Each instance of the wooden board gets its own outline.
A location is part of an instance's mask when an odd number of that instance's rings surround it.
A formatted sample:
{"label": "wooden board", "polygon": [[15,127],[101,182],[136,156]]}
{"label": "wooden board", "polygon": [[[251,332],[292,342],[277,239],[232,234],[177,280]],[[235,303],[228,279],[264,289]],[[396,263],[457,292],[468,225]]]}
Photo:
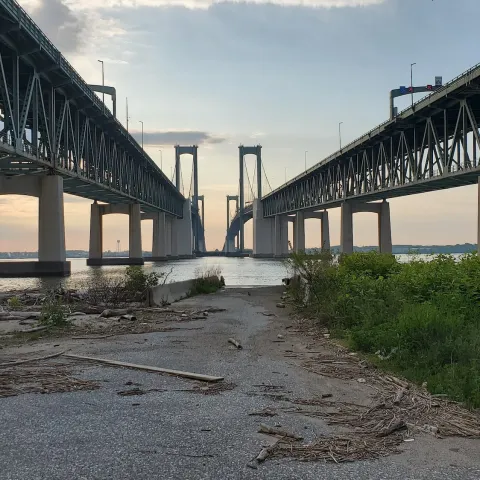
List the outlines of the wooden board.
{"label": "wooden board", "polygon": [[166,374],[197,380],[208,382],[218,382],[224,380],[224,377],[219,377],[188,372],[143,365],[135,364],[124,362],[106,359],[70,354],[64,354],[65,357],[89,361],[101,363],[128,368]]}

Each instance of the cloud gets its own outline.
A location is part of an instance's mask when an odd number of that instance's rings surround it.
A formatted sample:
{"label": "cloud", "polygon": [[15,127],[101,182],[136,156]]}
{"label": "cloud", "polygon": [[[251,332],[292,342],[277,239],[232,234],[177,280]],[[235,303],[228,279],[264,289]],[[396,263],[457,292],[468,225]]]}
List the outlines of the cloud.
{"label": "cloud", "polygon": [[69,53],[78,51],[84,45],[85,35],[87,28],[87,20],[86,15],[80,12],[75,12],[67,5],[60,0],[38,0],[34,2],[28,2],[25,6],[30,12],[39,26],[56,46],[61,51]]}
{"label": "cloud", "polygon": [[[209,133],[200,131],[169,131],[165,132],[158,131],[154,132],[144,132],[143,139],[145,145],[159,146],[166,145],[190,145],[213,144],[218,144],[224,142],[226,138],[210,135]],[[141,143],[141,132],[131,132],[134,137]]]}
{"label": "cloud", "polygon": [[96,0],[71,0],[72,5],[75,4],[77,8],[88,9],[114,8],[163,7],[185,7],[191,9],[207,9],[216,4],[227,3],[272,4],[283,6],[297,6],[315,8],[335,8],[356,7],[376,5],[383,3],[388,0],[104,0],[101,4]]}

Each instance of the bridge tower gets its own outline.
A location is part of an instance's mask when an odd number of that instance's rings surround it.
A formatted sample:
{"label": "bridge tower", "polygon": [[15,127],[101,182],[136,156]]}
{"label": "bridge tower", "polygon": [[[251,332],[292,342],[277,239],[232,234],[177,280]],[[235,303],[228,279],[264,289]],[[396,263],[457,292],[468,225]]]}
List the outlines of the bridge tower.
{"label": "bridge tower", "polygon": [[238,237],[236,234],[233,238],[229,238],[228,234],[228,230],[230,225],[230,201],[235,201],[236,206],[235,210],[235,214],[237,214],[239,210],[239,195],[227,195],[227,220],[226,227],[227,233],[225,241],[225,252],[228,253],[236,252],[237,246],[235,243],[237,238],[238,241]]}
{"label": "bridge tower", "polygon": [[245,155],[251,154],[256,156],[257,184],[257,199],[262,199],[262,170],[261,145],[253,146],[246,146],[240,145],[239,148],[239,211],[240,235],[239,248],[240,252],[244,252],[244,213],[245,207],[244,186],[244,165],[245,167],[244,159]]}
{"label": "bridge tower", "polygon": [[180,192],[181,184],[181,164],[180,160],[182,155],[192,155],[193,159],[193,200],[192,204],[193,208],[196,213],[193,218],[194,253],[200,251],[200,240],[201,234],[200,229],[201,229],[198,215],[199,195],[198,168],[198,145],[188,146],[175,145],[175,183],[176,187]]}

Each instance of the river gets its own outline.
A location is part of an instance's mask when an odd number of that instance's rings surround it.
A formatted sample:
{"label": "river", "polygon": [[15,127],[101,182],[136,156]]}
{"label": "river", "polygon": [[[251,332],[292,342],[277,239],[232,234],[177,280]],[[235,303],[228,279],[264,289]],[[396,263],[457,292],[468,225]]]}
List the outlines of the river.
{"label": "river", "polygon": [[[146,263],[144,268],[146,272],[155,271],[161,273],[169,273],[168,282],[184,280],[194,278],[196,271],[204,271],[212,267],[218,267],[225,279],[227,286],[280,285],[287,272],[285,264],[283,260],[266,259],[214,257],[203,257],[201,258],[155,263]],[[121,275],[125,270],[125,266],[113,266],[91,267],[87,266],[85,258],[68,259],[71,263],[71,276],[63,278],[0,278],[0,291],[31,289],[50,289],[60,285],[70,288],[80,288],[88,283],[92,279],[102,275]]]}
{"label": "river", "polygon": [[[269,286],[280,285],[283,278],[287,276],[287,269],[285,261],[272,259],[255,259],[248,257],[243,258],[221,257],[203,257],[194,259],[155,263],[146,263],[144,268],[146,272],[155,271],[161,273],[169,273],[168,282],[184,280],[194,278],[196,271],[204,271],[212,267],[218,267],[224,277],[227,286],[241,286],[245,287],[258,285]],[[125,266],[112,266],[92,267],[86,266],[86,258],[71,258],[71,276],[63,278],[0,278],[0,291],[35,289],[47,290],[60,285],[70,288],[81,288],[89,283],[93,279],[103,275],[121,275],[125,270]],[[407,262],[413,257],[402,254],[396,256],[400,262]],[[415,257],[427,260],[431,256],[419,255]],[[455,253],[454,257],[461,257]]]}

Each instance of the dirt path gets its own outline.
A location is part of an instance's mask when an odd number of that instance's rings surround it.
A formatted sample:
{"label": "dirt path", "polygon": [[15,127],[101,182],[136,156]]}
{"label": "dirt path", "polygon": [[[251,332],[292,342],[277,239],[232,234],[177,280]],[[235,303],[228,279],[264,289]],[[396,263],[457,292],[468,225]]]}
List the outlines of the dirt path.
{"label": "dirt path", "polygon": [[[402,443],[402,453],[377,460],[341,464],[318,462],[301,462],[284,458],[269,459],[254,470],[247,465],[272,438],[257,432],[261,422],[296,433],[309,442],[322,435],[331,435],[341,430],[327,425],[326,418],[306,416],[295,411],[300,406],[291,400],[317,398],[327,394],[329,401],[368,405],[377,391],[367,383],[320,376],[302,367],[304,361],[316,351],[331,355],[334,350],[298,331],[287,311],[275,307],[280,295],[279,288],[250,290],[234,289],[213,295],[185,300],[175,306],[226,308],[225,312],[211,314],[207,319],[178,324],[180,330],[119,336],[96,341],[56,339],[31,346],[4,349],[0,353],[5,358],[51,353],[68,348],[74,353],[214,375],[224,376],[226,384],[218,394],[199,383],[168,376],[84,363],[69,364],[76,378],[94,381],[100,388],[45,395],[29,394],[0,398],[0,459],[3,479],[85,479],[92,480],[115,479],[253,479],[298,480],[342,478],[363,479],[477,479],[480,475],[479,441],[454,438],[440,440],[428,435],[417,434],[414,441]],[[237,339],[244,347],[239,351],[227,342],[229,336]],[[251,416],[266,409],[276,415],[271,417]],[[140,395],[129,395],[135,388]]]}

